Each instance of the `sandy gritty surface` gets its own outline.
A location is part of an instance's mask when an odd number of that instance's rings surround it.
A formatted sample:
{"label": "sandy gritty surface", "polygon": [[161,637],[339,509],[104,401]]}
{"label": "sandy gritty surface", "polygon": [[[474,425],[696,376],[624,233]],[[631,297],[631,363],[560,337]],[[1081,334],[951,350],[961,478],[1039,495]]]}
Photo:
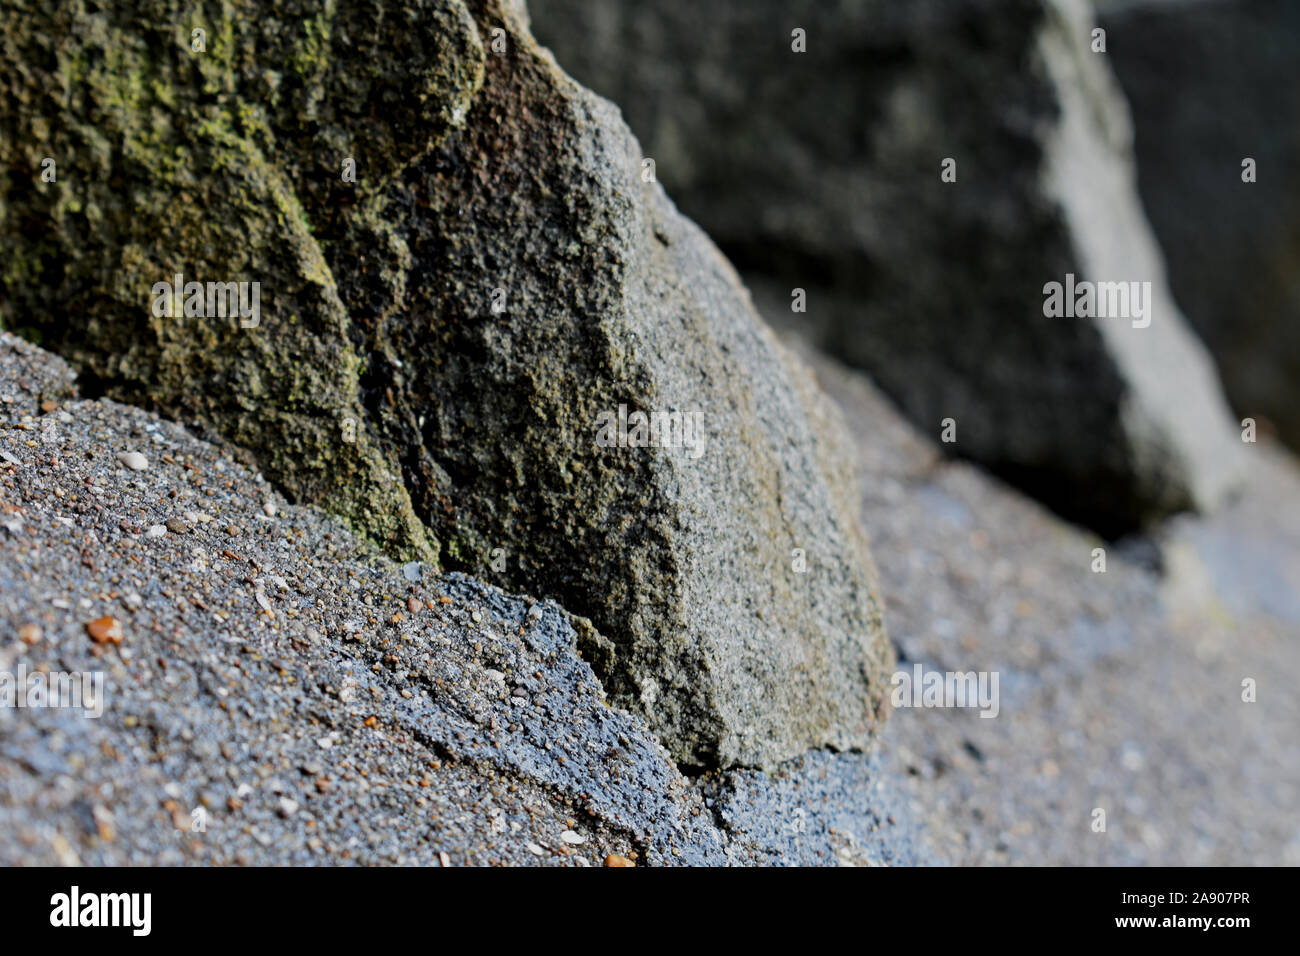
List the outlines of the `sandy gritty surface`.
{"label": "sandy gritty surface", "polygon": [[[999,672],[1000,710],[996,719],[965,709],[899,709],[892,713],[883,754],[919,804],[931,844],[941,858],[960,864],[1193,865],[1300,864],[1300,555],[1300,468],[1285,451],[1267,442],[1249,446],[1247,486],[1237,503],[1210,518],[1181,516],[1146,540],[1112,546],[1069,524],[970,465],[941,459],[934,442],[917,434],[864,379],[821,360],[819,377],[842,405],[861,447],[868,472],[863,511],[885,591],[887,623],[904,669]],[[1092,572],[1093,549],[1106,547],[1106,573]],[[1255,681],[1256,702],[1244,703],[1242,681]],[[1093,831],[1094,810],[1105,810],[1106,832]]]}
{"label": "sandy gritty surface", "polygon": [[[770,777],[750,770],[683,778],[642,723],[608,706],[561,608],[466,578],[388,561],[328,516],[287,503],[233,451],[137,408],[80,399],[64,363],[7,335],[0,341],[0,671],[103,672],[104,714],[95,720],[68,709],[0,707],[0,863],[348,863],[600,865],[612,856],[648,863],[1300,864],[1300,697],[1300,474],[1293,459],[1266,442],[1252,447],[1249,481],[1241,500],[1211,519],[1180,517],[1148,540],[1108,546],[965,463],[946,461],[863,378],[816,359],[822,381],[844,408],[867,471],[863,504],[902,669],[998,672],[999,716],[988,720],[972,709],[896,709],[878,755],[810,753]],[[86,625],[109,616],[121,626],[122,642],[96,643]],[[1094,548],[1107,548],[1107,572],[1091,571]],[[1245,678],[1256,681],[1256,701],[1241,700]],[[1105,810],[1106,832],[1094,832],[1095,809]]]}
{"label": "sandy gritty surface", "polygon": [[[136,408],[75,398],[71,372],[59,359],[0,333],[0,671],[103,672],[103,716],[66,709],[0,707],[0,863],[120,863],[601,864],[614,855],[638,863],[898,863],[923,859],[904,801],[873,755],[811,753],[771,777],[745,771],[685,779],[642,723],[606,704],[603,690],[577,652],[571,620],[556,604],[511,596],[467,577],[389,562],[320,512],[290,505],[228,449],[201,441],[181,427]],[[110,617],[118,624],[121,643],[96,643],[86,625]]]}

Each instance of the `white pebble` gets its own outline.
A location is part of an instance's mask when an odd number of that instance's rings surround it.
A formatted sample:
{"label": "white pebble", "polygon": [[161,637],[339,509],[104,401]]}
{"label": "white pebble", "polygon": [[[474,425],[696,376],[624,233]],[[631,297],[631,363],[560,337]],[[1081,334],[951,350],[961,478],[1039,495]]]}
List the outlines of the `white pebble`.
{"label": "white pebble", "polygon": [[143,471],[148,469],[149,463],[147,459],[143,454],[136,452],[123,452],[118,454],[118,460],[124,465],[130,469],[136,471]]}

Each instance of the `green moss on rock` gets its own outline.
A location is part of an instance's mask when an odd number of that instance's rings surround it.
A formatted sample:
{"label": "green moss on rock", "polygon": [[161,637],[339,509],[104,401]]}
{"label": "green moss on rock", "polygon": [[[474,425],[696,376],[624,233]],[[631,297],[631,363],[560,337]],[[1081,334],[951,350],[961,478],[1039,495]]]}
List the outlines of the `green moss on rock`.
{"label": "green moss on rock", "polygon": [[[349,307],[339,299],[333,270],[352,268],[349,203],[394,176],[436,143],[467,108],[481,80],[483,52],[474,24],[460,4],[443,2],[318,4],[233,2],[199,5],[143,0],[101,8],[78,2],[9,4],[0,23],[0,56],[22,66],[0,79],[0,157],[5,266],[0,277],[0,299],[19,325],[29,325],[112,394],[204,422],[259,453],[266,473],[294,496],[330,507],[399,554],[430,559],[437,550],[411,508],[393,451],[372,439],[377,411],[361,384],[371,359],[354,347]],[[235,318],[155,318],[151,288],[179,273],[189,281],[260,281],[262,316],[258,329],[241,328]],[[359,183],[342,183],[342,162],[356,159]],[[57,183],[41,182],[43,159],[56,163]],[[205,31],[205,50],[190,48],[195,28]]]}

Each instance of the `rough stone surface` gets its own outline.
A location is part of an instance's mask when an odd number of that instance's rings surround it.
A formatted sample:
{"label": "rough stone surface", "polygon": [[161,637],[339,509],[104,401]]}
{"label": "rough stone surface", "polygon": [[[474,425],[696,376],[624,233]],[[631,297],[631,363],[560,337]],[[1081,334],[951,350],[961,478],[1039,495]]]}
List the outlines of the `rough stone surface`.
{"label": "rough stone surface", "polygon": [[[203,424],[258,455],[264,473],[298,500],[322,503],[399,556],[429,559],[558,601],[595,624],[582,637],[610,694],[649,721],[685,766],[771,765],[812,747],[867,748],[881,717],[881,676],[890,666],[866,544],[855,515],[856,483],[835,412],[759,320],[730,266],[642,172],[642,153],[612,106],[574,84],[533,41],[518,6],[448,0],[363,5],[332,13],[233,5],[209,26],[207,52],[193,54],[181,26],[193,17],[161,1],[116,5],[68,31],[76,3],[42,4],[28,18],[5,21],[4,55],[24,67],[6,76],[0,112],[6,134],[5,230],[27,236],[0,289],[8,321],[40,333],[99,389]],[[229,319],[151,317],[151,286],[177,272],[197,280],[262,280],[265,313],[255,329]],[[701,416],[699,449],[600,447],[597,419],[620,408]],[[39,183],[42,155],[63,159],[58,183]],[[339,180],[344,157],[358,160],[355,188]],[[492,48],[493,29],[504,30],[504,50]]]}
{"label": "rough stone surface", "polygon": [[[148,403],[218,428],[225,437],[258,451],[269,474],[298,499],[324,500],[374,539],[424,558],[433,554],[399,479],[396,454],[368,440],[364,427],[349,454],[338,454],[344,421],[364,422],[375,390],[362,332],[349,319],[326,251],[354,248],[349,229],[363,198],[423,153],[462,117],[482,76],[483,51],[473,23],[459,4],[438,2],[319,4],[234,2],[215,17],[173,0],[141,0],[96,9],[78,0],[8,4],[0,24],[0,56],[14,67],[0,81],[0,223],[5,263],[0,280],[0,322],[28,330],[74,360],[83,375],[124,400]],[[261,328],[243,328],[237,318],[155,317],[153,287],[180,274],[186,282],[261,282]],[[362,173],[355,188],[340,181],[344,158],[359,157]],[[205,31],[202,51],[195,51],[195,28]],[[45,182],[46,160],[53,160],[54,182]]]}
{"label": "rough stone surface", "polygon": [[[891,773],[867,755],[811,753],[780,766],[771,778],[752,771],[714,772],[697,781],[682,776],[644,722],[612,706],[579,650],[572,618],[552,602],[516,597],[457,573],[438,575],[426,564],[393,564],[331,517],[285,501],[228,448],[199,441],[178,426],[136,408],[77,398],[65,363],[16,338],[0,333],[0,673],[103,672],[102,717],[84,717],[79,710],[0,706],[0,864],[332,864],[482,864],[597,865],[613,852],[645,864],[884,864],[928,861]],[[105,616],[121,622],[121,644],[95,644],[84,625]],[[148,473],[135,473],[115,460],[119,449],[144,446],[155,460]],[[143,528],[179,516],[192,530],[150,539]]]}
{"label": "rough stone surface", "polygon": [[[1235,439],[1208,357],[1183,325],[1133,188],[1126,115],[1103,56],[1090,51],[1086,8],[1072,0],[827,3],[730,0],[709,4],[709,30],[698,29],[699,4],[681,0],[612,5],[598,0],[535,0],[534,29],[578,79],[620,104],[669,190],[738,265],[769,320],[801,329],[871,375],[925,432],[938,435],[944,418],[955,419],[958,439],[946,449],[980,461],[1073,518],[1113,535],[1177,510],[1214,505],[1232,483]],[[1044,285],[1069,274],[1091,281],[1152,282],[1151,326],[1137,329],[1125,320],[1044,317]],[[793,28],[806,30],[807,53],[791,51]],[[791,313],[794,288],[807,293],[807,313]],[[957,182],[941,181],[941,163],[955,158]]]}
{"label": "rough stone surface", "polygon": [[[744,768],[682,781],[643,723],[604,704],[563,611],[423,566],[391,564],[333,520],[283,501],[233,456],[152,415],[106,401],[77,401],[69,368],[25,343],[0,336],[0,668],[106,671],[105,715],[93,721],[65,711],[0,709],[0,864],[249,863],[467,863],[597,864],[606,853],[636,854],[636,863],[1293,864],[1300,862],[1300,754],[1293,745],[1300,707],[1290,689],[1300,668],[1300,471],[1294,458],[1265,443],[1253,449],[1244,498],[1210,520],[1180,518],[1159,541],[1112,551],[1105,575],[1089,570],[1098,542],[976,469],[945,458],[860,376],[820,361],[817,375],[846,411],[870,479],[861,504],[879,533],[883,586],[905,666],[1000,672],[1000,716],[988,721],[969,710],[895,709],[878,755],[806,753],[768,775]],[[190,535],[150,539],[135,530],[179,512],[205,513]],[[123,622],[121,645],[94,645],[82,625],[107,614]],[[134,473],[114,461],[114,449],[145,444],[157,454],[150,473]],[[206,833],[188,832],[194,807],[210,807]],[[1257,678],[1258,701],[1241,701],[1242,678]],[[1107,833],[1091,831],[1093,808],[1107,810]],[[410,611],[415,594],[436,606]]]}
{"label": "rough stone surface", "polygon": [[[927,838],[938,858],[957,865],[1235,866],[1300,864],[1300,702],[1294,691],[1300,662],[1300,462],[1272,441],[1249,446],[1242,498],[1210,517],[1179,516],[1152,537],[1111,545],[1067,524],[970,464],[946,460],[935,441],[906,424],[871,383],[833,363],[818,361],[818,377],[852,421],[868,475],[863,513],[873,530],[890,628],[903,670],[998,673],[999,714],[990,720],[967,708],[894,708],[880,753],[916,801]],[[1106,573],[1092,571],[1098,546],[1107,551]],[[1095,808],[1106,811],[1106,832],[1092,830]],[[1243,700],[1245,679],[1254,680],[1254,702]]]}
{"label": "rough stone surface", "polygon": [[[1155,3],[1143,2],[1102,5],[1102,24],[1108,31],[1111,61],[1132,107],[1141,196],[1167,260],[1171,286],[1190,323],[1206,341],[1219,366],[1227,395],[1240,415],[1270,421],[1290,447],[1300,449],[1300,124],[1294,119],[1300,115],[1300,5],[1274,0]],[[1256,182],[1242,182],[1244,158],[1256,161]]]}

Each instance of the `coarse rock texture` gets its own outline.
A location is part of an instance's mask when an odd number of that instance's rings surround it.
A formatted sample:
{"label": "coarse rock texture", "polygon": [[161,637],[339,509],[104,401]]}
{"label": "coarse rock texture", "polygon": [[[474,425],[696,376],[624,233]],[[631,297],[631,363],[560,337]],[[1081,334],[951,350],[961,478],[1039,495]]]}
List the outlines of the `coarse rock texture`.
{"label": "coarse rock texture", "polygon": [[[1074,528],[967,463],[946,461],[935,441],[901,420],[886,399],[860,375],[823,359],[817,363],[818,378],[847,412],[869,476],[864,499],[901,672],[985,672],[999,676],[997,717],[984,719],[975,708],[895,707],[882,742],[881,757],[915,798],[928,840],[939,858],[957,865],[1300,865],[1300,698],[1293,692],[1300,675],[1300,462],[1272,441],[1250,446],[1242,498],[1208,519],[1180,515],[1149,539],[1131,538],[1116,547]],[[1095,572],[1097,547],[1106,549],[1105,573]],[[1094,831],[1097,809],[1105,811],[1105,832]]]}
{"label": "coarse rock texture", "polygon": [[[102,715],[32,706],[0,705],[0,864],[600,864],[613,853],[643,864],[902,864],[928,861],[891,775],[874,756],[812,752],[764,774],[745,769],[684,779],[643,721],[612,706],[578,651],[573,618],[551,602],[516,597],[457,573],[438,575],[428,565],[392,563],[338,522],[313,508],[291,505],[225,447],[208,444],[155,415],[108,400],[79,400],[64,362],[11,335],[0,334],[0,689],[20,674],[102,672]],[[121,622],[121,643],[94,643],[84,625],[107,615]],[[117,461],[120,452],[142,454],[148,467],[136,472]]]}
{"label": "coarse rock texture", "polygon": [[[400,9],[379,3],[331,4],[233,2],[206,14],[176,0],[136,0],[99,9],[76,0],[21,2],[7,4],[0,22],[0,56],[10,65],[0,82],[0,223],[5,261],[0,281],[0,320],[12,328],[29,328],[116,396],[216,426],[226,438],[257,451],[267,472],[297,499],[324,500],[373,538],[421,558],[433,554],[399,479],[397,455],[370,440],[364,427],[347,455],[338,453],[346,422],[365,421],[369,364],[325,253],[331,240],[350,246],[346,212],[429,148],[463,115],[482,77],[483,50],[473,23],[457,4],[414,2]],[[243,328],[237,318],[155,316],[153,288],[179,274],[188,282],[258,281],[263,291],[260,328]],[[360,155],[364,175],[354,188],[340,181],[343,159]],[[192,29],[206,31],[198,52]]]}
{"label": "coarse rock texture", "polygon": [[[836,412],[760,321],[727,261],[667,200],[614,107],[573,83],[531,39],[521,6],[448,0],[342,5],[308,15],[296,5],[232,4],[209,16],[205,52],[192,52],[193,12],[163,1],[124,3],[91,15],[69,0],[5,18],[4,57],[22,67],[5,76],[0,112],[6,142],[3,227],[15,248],[0,293],[8,323],[36,330],[99,390],[203,425],[256,454],[261,469],[294,499],[323,504],[396,555],[427,559],[551,599],[592,621],[582,639],[612,698],[647,720],[684,767],[771,766],[813,747],[868,748],[882,717],[883,677],[890,665],[866,543],[856,516],[857,485]],[[261,280],[263,317],[253,329],[232,319],[152,317],[152,285],[180,273],[188,280]],[[682,414],[699,442],[652,448],[598,445],[598,417],[620,410]],[[39,180],[44,156],[59,159],[57,182]],[[341,182],[346,157],[356,159],[357,184]]]}
{"label": "coarse rock texture", "polygon": [[[804,331],[854,365],[864,368],[926,433],[938,435],[946,418],[956,422],[956,439],[946,450],[978,460],[1070,517],[1112,536],[1184,508],[1210,508],[1232,487],[1240,450],[1207,355],[1183,324],[1134,190],[1127,117],[1103,54],[1092,52],[1088,8],[1074,0],[940,0],[926,3],[721,0],[708,6],[708,29],[699,29],[700,5],[689,0],[612,4],[597,0],[534,0],[534,30],[578,79],[620,104],[670,192],[737,263],[769,320]],[[1044,287],[1069,275],[1092,282],[1150,282],[1149,327],[1136,329],[1128,318],[1045,317]],[[944,160],[955,159],[956,182],[941,180]],[[805,291],[807,313],[795,313],[794,289]],[[795,52],[794,29],[805,30],[806,53]]]}
{"label": "coarse rock texture", "polygon": [[[1244,498],[1211,520],[1180,518],[1155,541],[1113,548],[1071,527],[970,465],[949,462],[859,375],[813,357],[821,380],[848,414],[870,480],[861,504],[879,532],[883,585],[906,669],[994,670],[1001,676],[997,719],[966,709],[895,709],[878,755],[807,753],[767,775],[743,768],[683,781],[642,721],[605,705],[564,611],[424,566],[392,564],[317,510],[290,505],[237,461],[233,449],[209,446],[155,416],[108,401],[78,401],[64,363],[8,336],[0,343],[0,670],[105,671],[104,716],[91,720],[65,710],[0,708],[0,863],[435,863],[597,864],[614,852],[643,863],[1294,864],[1300,861],[1300,703],[1290,691],[1300,672],[1300,468],[1268,442],[1253,448]],[[82,626],[107,613],[123,622],[121,645],[94,645]],[[144,453],[150,466],[136,473],[116,461],[122,449]],[[190,832],[195,807],[208,807],[207,832]],[[1094,548],[1108,548],[1107,573],[1092,573]],[[1242,679],[1257,680],[1257,701],[1242,701]],[[1107,832],[1092,831],[1094,808],[1107,811]],[[175,518],[188,528],[149,536]]]}
{"label": "coarse rock texture", "polygon": [[[1279,0],[1201,0],[1195,3],[1142,1],[1100,5],[1101,23],[1108,31],[1109,57],[1132,107],[1141,196],[1167,260],[1171,286],[1191,325],[1201,334],[1216,359],[1228,397],[1240,415],[1271,421],[1282,440],[1300,450],[1300,69],[1300,5]],[[1255,160],[1254,182],[1243,182],[1243,160]]]}

